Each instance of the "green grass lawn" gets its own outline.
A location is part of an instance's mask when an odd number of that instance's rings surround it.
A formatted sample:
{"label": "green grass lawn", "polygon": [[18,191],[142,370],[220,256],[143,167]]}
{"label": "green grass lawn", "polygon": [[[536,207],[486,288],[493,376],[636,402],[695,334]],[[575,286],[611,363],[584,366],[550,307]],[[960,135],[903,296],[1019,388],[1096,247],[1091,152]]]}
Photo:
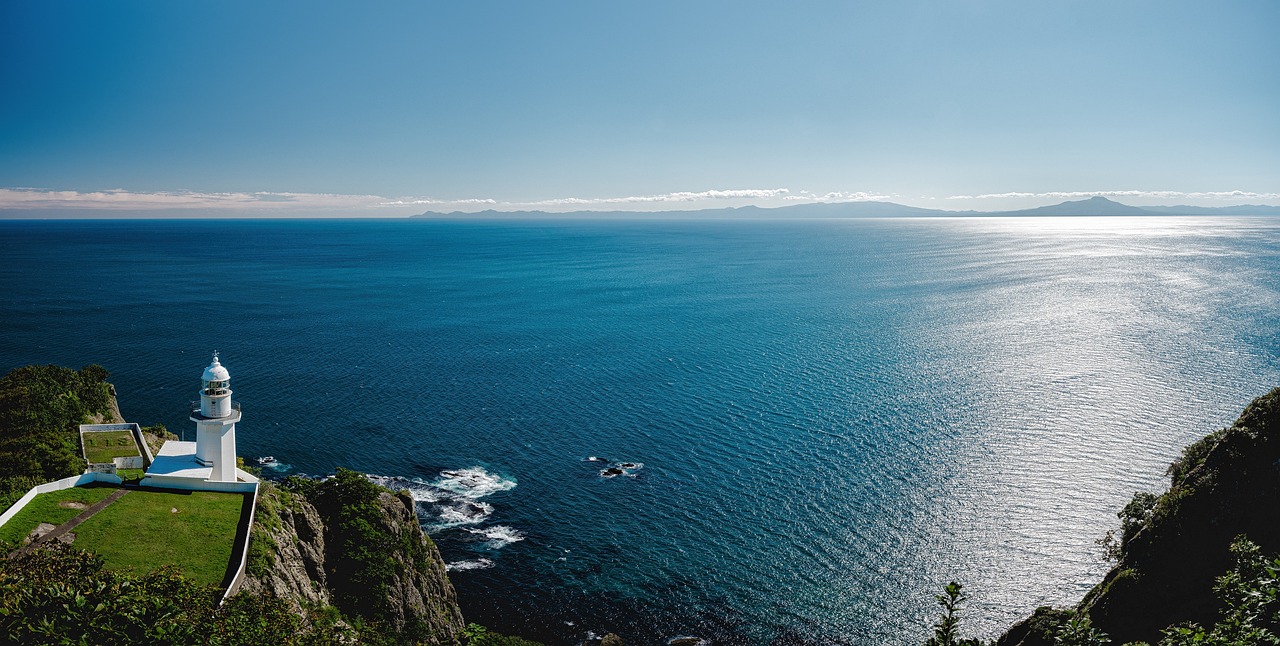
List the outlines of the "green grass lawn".
{"label": "green grass lawn", "polygon": [[56,526],[73,518],[83,510],[58,505],[64,501],[74,501],[89,506],[107,497],[116,488],[105,486],[87,486],[67,489],[39,495],[32,500],[17,514],[0,528],[0,542],[5,542],[13,546],[19,545],[24,538],[42,522],[47,522]]}
{"label": "green grass lawn", "polygon": [[91,463],[109,463],[116,457],[129,457],[141,455],[138,447],[131,431],[99,431],[82,433],[86,459]]}
{"label": "green grass lawn", "polygon": [[175,493],[133,490],[75,529],[74,547],[100,554],[109,569],[131,569],[140,574],[164,565],[175,565],[184,576],[202,585],[218,585],[222,580],[231,557],[243,499],[243,495],[214,492]]}

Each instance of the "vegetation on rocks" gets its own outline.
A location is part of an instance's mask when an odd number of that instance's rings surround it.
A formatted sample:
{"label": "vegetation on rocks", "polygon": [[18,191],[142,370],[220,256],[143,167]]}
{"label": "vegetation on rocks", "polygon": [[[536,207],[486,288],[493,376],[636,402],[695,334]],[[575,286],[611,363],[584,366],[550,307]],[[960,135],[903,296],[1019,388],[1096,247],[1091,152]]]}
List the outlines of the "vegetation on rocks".
{"label": "vegetation on rocks", "polygon": [[54,365],[32,365],[14,369],[0,379],[0,510],[8,507],[34,485],[82,473],[86,465],[79,448],[78,425],[94,419],[108,419],[115,416],[114,397],[111,386],[106,381],[109,372],[97,365],[87,366],[78,371]]}
{"label": "vegetation on rocks", "polygon": [[56,543],[21,557],[0,559],[0,633],[11,643],[34,644],[211,644],[215,645],[254,644],[314,645],[343,643],[346,637],[341,626],[321,613],[306,617],[295,614],[287,603],[271,595],[238,595],[219,608],[217,588],[198,586],[171,569],[161,569],[140,575],[106,570],[98,556]]}
{"label": "vegetation on rocks", "polygon": [[178,435],[168,431],[164,424],[158,423],[152,426],[145,426],[141,428],[144,441],[145,441],[152,454],[158,454],[165,441],[175,441],[180,439]]}
{"label": "vegetation on rocks", "polygon": [[[1231,427],[1219,430],[1186,447],[1168,470],[1170,490],[1162,495],[1138,492],[1118,515],[1121,527],[1100,542],[1116,565],[1074,608],[1058,609],[1043,607],[1011,629],[996,642],[999,646],[1079,646],[1099,644],[1157,644],[1161,646],[1230,646],[1280,643],[1280,558],[1261,556],[1280,553],[1280,465],[1280,388],[1254,400]],[[955,625],[949,624],[947,635],[955,635]]]}
{"label": "vegetation on rocks", "polygon": [[[479,624],[472,623],[467,625],[462,634],[462,645],[467,646],[544,646],[540,643],[518,637],[505,635],[490,631]],[[620,646],[621,642],[615,642]]]}
{"label": "vegetation on rocks", "polygon": [[[216,513],[196,503],[203,493],[184,495],[179,502],[161,498],[178,494],[133,491],[78,529],[85,540],[69,546],[56,542],[23,556],[0,556],[0,641],[36,644],[122,643],[187,644],[462,644],[464,625],[438,552],[421,530],[411,506],[356,472],[342,470],[325,483],[293,477],[278,487],[264,481],[250,546],[249,576],[240,592],[219,606],[222,590],[200,583],[220,579],[227,559],[223,557],[216,572],[191,578],[172,566],[148,571],[150,563],[178,561],[155,553],[163,548],[203,555],[173,531],[185,516],[193,541],[211,532],[202,524],[239,515],[239,501]],[[0,378],[0,505],[5,509],[34,485],[83,472],[86,464],[80,453],[78,424],[120,421],[106,370],[94,365],[77,371],[55,366],[27,366]],[[28,520],[56,509],[58,522],[80,510],[57,506],[62,501],[92,502],[79,488],[46,496],[48,504],[29,505],[6,544],[12,548],[30,529]],[[291,581],[321,594],[289,599],[255,580],[286,567],[297,569]],[[148,445],[158,449],[159,439],[177,439],[160,425],[144,429]],[[142,558],[125,569],[106,569],[122,552]],[[327,578],[340,585],[336,608],[324,586]],[[161,527],[142,527],[143,516],[163,518]],[[81,550],[82,543],[95,543],[106,555]],[[494,635],[476,644],[533,644],[492,641]],[[282,564],[280,556],[290,550],[295,562]],[[299,565],[300,549],[312,560]],[[289,545],[277,545],[273,536],[281,536]],[[333,549],[325,555],[326,538]]]}
{"label": "vegetation on rocks", "polygon": [[411,499],[396,495],[354,471],[340,468],[335,475],[323,481],[292,477],[277,483],[262,484],[249,550],[247,590],[270,590],[304,604],[333,604],[358,631],[362,640],[374,643],[456,644],[465,639],[463,621],[440,557],[431,540],[422,532]]}

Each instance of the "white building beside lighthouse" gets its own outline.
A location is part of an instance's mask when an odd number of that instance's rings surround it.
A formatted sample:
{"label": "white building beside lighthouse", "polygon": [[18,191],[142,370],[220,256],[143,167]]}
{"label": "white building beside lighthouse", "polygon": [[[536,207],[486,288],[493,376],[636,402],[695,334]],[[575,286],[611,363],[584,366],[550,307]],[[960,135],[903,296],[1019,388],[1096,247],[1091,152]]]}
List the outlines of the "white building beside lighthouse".
{"label": "white building beside lighthouse", "polygon": [[240,405],[231,398],[229,371],[220,363],[218,353],[214,352],[211,363],[203,372],[198,402],[193,402],[189,419],[196,423],[196,442],[166,441],[147,470],[141,486],[204,490],[241,490],[240,483],[255,483],[258,479],[237,467],[236,458],[235,427],[241,418]]}

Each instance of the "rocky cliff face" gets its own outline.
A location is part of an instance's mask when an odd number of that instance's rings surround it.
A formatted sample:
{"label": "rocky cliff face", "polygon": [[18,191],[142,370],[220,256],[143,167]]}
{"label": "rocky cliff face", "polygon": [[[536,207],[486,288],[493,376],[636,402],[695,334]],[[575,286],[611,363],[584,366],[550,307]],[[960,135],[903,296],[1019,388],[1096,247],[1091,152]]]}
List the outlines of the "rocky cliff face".
{"label": "rocky cliff face", "polygon": [[126,423],[119,409],[117,392],[113,384],[107,383],[110,395],[108,406],[106,411],[90,413],[87,423],[94,424],[105,424]]}
{"label": "rocky cliff face", "polygon": [[241,590],[252,593],[268,590],[283,599],[311,604],[331,604],[331,596],[326,586],[324,525],[317,510],[302,497],[283,492],[268,482],[263,482],[260,491],[258,507],[252,532],[253,542],[248,575],[242,584]]}
{"label": "rocky cliff face", "polygon": [[358,616],[401,636],[404,641],[431,644],[457,644],[465,625],[443,561],[433,543],[422,532],[410,497],[396,495],[369,483],[352,486],[329,484],[338,478],[302,491],[292,491],[264,482],[260,494],[251,541],[249,571],[241,590],[252,592],[268,590],[301,606],[335,605],[348,616]]}
{"label": "rocky cliff face", "polygon": [[[1135,504],[1126,509],[1133,529],[1123,541],[1117,564],[1074,610],[1088,615],[1095,627],[1104,631],[1118,644],[1140,640],[1157,643],[1162,629],[1184,621],[1213,625],[1218,604],[1213,593],[1214,581],[1233,565],[1229,547],[1236,536],[1245,535],[1269,554],[1280,552],[1280,434],[1280,387],[1253,401],[1231,427],[1212,434],[1185,449],[1181,458],[1170,467],[1171,489],[1146,505]],[[1045,633],[1071,612],[1042,608],[1032,617],[1011,628],[997,643],[1001,646],[1035,646],[1054,643]]]}
{"label": "rocky cliff face", "polygon": [[434,545],[422,532],[411,496],[382,492],[378,501],[381,512],[382,530],[392,536],[397,544],[411,544],[417,549],[392,552],[396,573],[389,582],[388,593],[391,601],[392,623],[400,630],[409,629],[416,622],[427,622],[427,633],[448,636],[450,643],[455,642],[465,624],[457,603],[454,589],[446,574],[445,562]]}

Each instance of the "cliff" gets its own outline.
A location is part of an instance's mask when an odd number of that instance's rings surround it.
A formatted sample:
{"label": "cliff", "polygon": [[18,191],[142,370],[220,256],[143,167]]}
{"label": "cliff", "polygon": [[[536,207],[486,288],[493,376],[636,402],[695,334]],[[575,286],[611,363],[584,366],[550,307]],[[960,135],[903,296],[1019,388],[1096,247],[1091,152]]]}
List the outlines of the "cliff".
{"label": "cliff", "polygon": [[263,483],[252,533],[248,574],[241,591],[251,593],[268,591],[302,609],[331,605],[381,635],[396,634],[402,642],[433,644],[457,644],[464,630],[463,619],[439,552],[419,526],[411,497],[393,494],[354,472],[339,469],[338,475],[322,483],[294,478],[278,485]]}
{"label": "cliff", "polygon": [[289,601],[300,611],[302,605],[331,604],[331,595],[326,587],[324,525],[317,510],[305,498],[280,489],[268,481],[262,481],[251,536],[250,554],[246,577],[240,590],[252,594],[269,591],[276,596]]}
{"label": "cliff", "polygon": [[1230,548],[1234,538],[1244,534],[1268,555],[1280,551],[1280,448],[1280,387],[1250,403],[1235,423],[1187,447],[1169,469],[1170,491],[1160,496],[1138,494],[1120,515],[1124,525],[1118,548],[1117,563],[1074,609],[1064,611],[1041,608],[1036,614],[1011,628],[997,643],[1001,646],[1036,646],[1053,643],[1046,633],[1074,613],[1083,613],[1118,645],[1132,641],[1158,642],[1164,628],[1187,621],[1209,626],[1218,619],[1219,602],[1214,593],[1215,581],[1232,567],[1234,560]]}

